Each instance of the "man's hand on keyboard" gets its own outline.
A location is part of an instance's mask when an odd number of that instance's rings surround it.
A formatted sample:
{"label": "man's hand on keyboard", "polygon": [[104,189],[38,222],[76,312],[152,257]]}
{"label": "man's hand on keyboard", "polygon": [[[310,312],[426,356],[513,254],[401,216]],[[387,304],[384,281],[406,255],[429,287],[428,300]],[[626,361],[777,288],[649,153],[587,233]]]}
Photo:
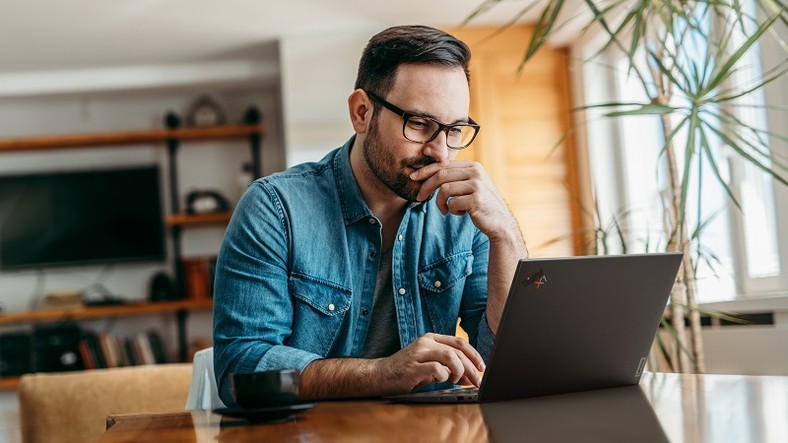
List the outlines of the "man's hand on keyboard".
{"label": "man's hand on keyboard", "polygon": [[458,384],[479,386],[481,381],[479,371],[484,371],[484,363],[478,352],[468,343],[458,337],[428,333],[391,356],[379,360],[380,370],[392,394],[406,393],[429,384],[439,382],[447,382]]}

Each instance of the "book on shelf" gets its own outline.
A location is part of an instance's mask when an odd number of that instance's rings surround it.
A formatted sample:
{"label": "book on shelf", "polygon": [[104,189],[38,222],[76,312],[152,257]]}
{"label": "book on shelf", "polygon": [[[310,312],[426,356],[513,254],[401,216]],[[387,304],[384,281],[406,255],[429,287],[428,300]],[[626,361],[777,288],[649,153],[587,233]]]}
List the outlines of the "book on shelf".
{"label": "book on shelf", "polygon": [[135,334],[133,339],[135,356],[137,360],[138,364],[143,365],[150,364],[154,364],[155,362],[149,343],[147,335],[145,332],[139,332]]}
{"label": "book on shelf", "polygon": [[82,339],[78,346],[80,355],[83,365],[84,369],[95,369],[96,367],[95,363],[91,354],[86,340]]}
{"label": "book on shelf", "polygon": [[123,341],[124,354],[129,366],[133,366],[141,364],[138,360],[133,338],[129,337],[125,337]]}
{"label": "book on shelf", "polygon": [[44,372],[99,369],[148,364],[160,364],[168,362],[166,349],[161,333],[155,329],[144,330],[125,337],[106,331],[98,332],[83,328],[71,321],[50,325],[37,325],[31,333],[0,334],[0,377],[12,375],[20,375],[31,372]]}
{"label": "book on shelf", "polygon": [[121,337],[114,336],[114,346],[118,356],[119,364],[121,367],[132,366],[132,364],[128,357],[128,355],[125,349],[125,339]]}
{"label": "book on shelf", "polygon": [[154,330],[150,330],[148,333],[148,337],[150,348],[152,352],[155,364],[167,363],[167,359],[162,339],[158,332]]}
{"label": "book on shelf", "polygon": [[96,369],[108,367],[106,356],[103,351],[101,345],[98,335],[91,331],[83,331],[78,347],[82,358],[82,366],[86,369]]}
{"label": "book on shelf", "polygon": [[98,337],[102,352],[105,357],[107,367],[111,368],[123,366],[121,356],[118,340],[119,340],[115,335],[105,332],[101,332]]}
{"label": "book on shelf", "polygon": [[138,364],[155,364],[166,363],[167,361],[162,338],[158,332],[154,330],[141,331],[134,335],[133,345],[135,357],[137,360]]}

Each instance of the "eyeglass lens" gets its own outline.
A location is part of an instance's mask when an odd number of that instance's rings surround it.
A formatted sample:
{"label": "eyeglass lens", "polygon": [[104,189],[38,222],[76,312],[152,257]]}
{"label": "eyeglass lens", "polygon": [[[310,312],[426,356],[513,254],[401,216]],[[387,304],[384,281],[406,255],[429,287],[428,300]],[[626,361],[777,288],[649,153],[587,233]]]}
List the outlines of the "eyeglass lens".
{"label": "eyeglass lens", "polygon": [[[440,126],[434,121],[423,117],[415,116],[411,116],[405,123],[403,130],[405,137],[409,140],[418,143],[427,143],[439,134]],[[472,141],[476,131],[474,127],[460,124],[455,126],[449,126],[445,128],[447,145],[451,148],[462,148],[468,145]]]}

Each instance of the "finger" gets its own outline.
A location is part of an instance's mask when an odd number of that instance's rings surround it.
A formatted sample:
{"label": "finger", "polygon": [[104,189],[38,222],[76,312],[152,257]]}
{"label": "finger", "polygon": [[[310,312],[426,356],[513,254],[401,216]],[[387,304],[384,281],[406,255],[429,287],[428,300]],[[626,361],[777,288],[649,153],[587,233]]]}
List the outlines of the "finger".
{"label": "finger", "polygon": [[473,162],[465,161],[450,161],[446,162],[438,162],[429,164],[418,169],[413,173],[411,175],[411,179],[419,181],[423,181],[430,177],[438,171],[445,168],[462,168],[471,166]]}
{"label": "finger", "polygon": [[436,204],[440,211],[443,216],[447,215],[449,210],[449,202],[453,197],[450,195],[446,196],[441,187],[441,191],[439,191],[438,195],[435,200]]}
{"label": "finger", "polygon": [[[468,357],[464,355],[461,351],[455,349],[454,351],[457,355],[461,362],[463,366],[463,376],[469,380],[471,385],[472,384],[475,386],[480,386],[481,378],[479,374],[477,369]],[[459,380],[456,382],[455,383],[459,382]]]}
{"label": "finger", "polygon": [[424,371],[423,380],[427,384],[448,382],[451,376],[451,369],[448,367],[437,361],[433,361],[421,365]]}
{"label": "finger", "polygon": [[449,371],[447,378],[441,381],[448,381],[454,384],[456,384],[465,373],[467,366],[455,349],[445,345],[439,345],[439,348],[431,349],[427,358],[435,362],[439,363]]}
{"label": "finger", "polygon": [[[479,366],[484,366],[484,362],[481,357],[475,349],[463,341],[458,339],[460,341],[467,345],[466,349],[461,349],[453,348],[453,350],[462,365],[462,375],[467,379],[468,383],[478,387],[482,382],[481,374],[479,374]],[[466,354],[465,352],[470,352],[478,357],[478,361],[471,355]],[[457,383],[456,379],[453,383]]]}
{"label": "finger", "polygon": [[434,334],[431,338],[439,343],[445,344],[461,351],[474,365],[479,371],[484,371],[485,365],[481,355],[466,341],[454,336]]}
{"label": "finger", "polygon": [[[445,183],[440,188],[436,200],[436,204],[443,215],[445,215],[452,210],[451,209],[448,203],[458,197],[473,195],[475,190],[472,184],[466,181],[457,181],[455,182]],[[456,210],[459,212],[452,212],[452,213],[459,214],[467,209],[459,208]],[[473,199],[467,200],[465,201],[473,201]],[[467,205],[469,203],[463,203],[463,205]]]}
{"label": "finger", "polygon": [[421,364],[415,367],[414,379],[418,380],[411,390],[415,390],[434,383],[442,383],[449,379],[450,375],[450,370],[439,363],[434,361]]}
{"label": "finger", "polygon": [[475,383],[474,383],[468,378],[467,374],[465,375],[463,375],[463,376],[458,382],[459,385],[466,386],[474,385],[475,387]]}
{"label": "finger", "polygon": [[[417,201],[422,201],[434,193],[438,188],[447,183],[466,180],[470,177],[470,167],[444,167],[434,173],[423,181],[421,188],[417,196]],[[416,173],[414,172],[411,176],[411,179]],[[427,177],[422,174],[419,176]]]}
{"label": "finger", "polygon": [[437,347],[429,348],[421,357],[422,361],[433,361],[438,362],[450,370],[450,375],[448,381],[455,384],[459,382],[462,377],[466,376],[473,384],[478,386],[480,379],[476,368],[474,365],[463,352],[451,346],[436,342]]}
{"label": "finger", "polygon": [[472,209],[474,200],[472,196],[465,195],[467,196],[460,196],[450,197],[445,201],[446,211],[444,214],[449,213],[456,215],[463,215],[468,212]]}

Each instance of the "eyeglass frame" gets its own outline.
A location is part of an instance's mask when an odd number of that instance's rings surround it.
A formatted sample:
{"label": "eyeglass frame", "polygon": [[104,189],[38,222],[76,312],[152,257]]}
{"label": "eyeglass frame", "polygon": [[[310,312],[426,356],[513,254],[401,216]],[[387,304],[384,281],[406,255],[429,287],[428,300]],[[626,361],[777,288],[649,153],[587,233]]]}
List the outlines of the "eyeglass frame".
{"label": "eyeglass frame", "polygon": [[[446,124],[432,117],[421,114],[406,111],[391,103],[376,94],[368,91],[363,91],[369,96],[372,101],[376,102],[392,112],[399,115],[403,120],[402,133],[406,140],[415,143],[428,143],[434,140],[438,134],[454,127],[465,126],[470,127],[474,129],[474,133],[469,142],[461,147],[453,147],[448,145],[448,136],[446,139],[446,144],[449,149],[459,151],[465,149],[472,144],[477,136],[481,126],[469,116],[467,122]],[[412,117],[416,117],[430,120],[437,124],[438,128],[432,136],[427,141],[416,141],[408,138],[405,131],[408,120]]]}

